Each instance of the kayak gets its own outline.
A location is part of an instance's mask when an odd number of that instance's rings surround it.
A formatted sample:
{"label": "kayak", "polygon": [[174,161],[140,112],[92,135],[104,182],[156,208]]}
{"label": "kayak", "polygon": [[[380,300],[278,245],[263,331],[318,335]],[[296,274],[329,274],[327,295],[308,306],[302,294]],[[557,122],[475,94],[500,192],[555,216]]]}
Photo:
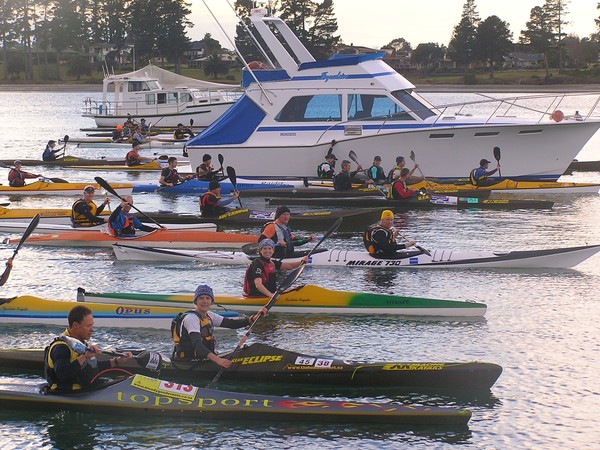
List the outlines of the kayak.
{"label": "kayak", "polygon": [[[481,390],[489,390],[502,373],[502,367],[496,364],[481,362],[381,362],[365,363],[323,356],[313,356],[282,349],[261,343],[245,345],[232,357],[232,352],[219,355],[232,361],[232,366],[223,372],[221,379],[271,383],[275,382],[308,384],[321,386],[328,385],[337,387],[406,388]],[[210,360],[179,361],[171,362],[166,356],[161,356],[162,363],[158,368],[162,376],[181,382],[200,379],[211,380],[220,368]],[[0,366],[5,369],[28,370],[43,371],[43,349],[0,349]],[[147,369],[140,356],[139,361],[136,359],[119,364],[122,368],[134,373],[152,375],[156,372]],[[108,355],[98,355],[99,360],[109,359]],[[132,352],[139,355],[141,351]]]}
{"label": "kayak", "polygon": [[36,380],[17,378],[0,380],[0,404],[6,410],[29,408],[38,411],[72,411],[99,414],[153,416],[178,418],[185,417],[197,420],[215,419],[230,421],[234,419],[246,420],[338,422],[353,424],[360,422],[423,425],[466,425],[471,417],[470,410],[445,407],[404,405],[397,403],[384,403],[285,397],[224,391],[179,384],[137,374],[124,379],[118,379],[100,386],[70,394],[43,394],[43,384]]}
{"label": "kayak", "polygon": [[297,205],[337,207],[382,207],[395,210],[404,210],[430,208],[483,209],[511,210],[520,209],[550,209],[555,205],[553,201],[537,200],[505,199],[488,199],[472,197],[459,197],[435,194],[430,195],[421,195],[401,200],[393,200],[382,197],[340,197],[306,198],[267,198],[269,205]]}
{"label": "kayak", "polygon": [[[124,328],[141,328],[170,329],[171,321],[178,313],[190,309],[191,301],[187,306],[175,305],[136,306],[128,303],[113,302],[89,305],[93,312],[95,325],[100,326]],[[67,317],[70,310],[81,303],[74,301],[62,301],[45,299],[33,296],[18,296],[10,298],[0,298],[0,324],[13,323],[24,324],[67,325]],[[237,312],[220,310],[215,309],[214,312],[227,317],[234,317],[238,316]]]}
{"label": "kayak", "polygon": [[[361,187],[343,191],[336,191],[332,188],[324,187],[296,187],[292,189],[285,188],[270,190],[255,190],[248,194],[244,193],[243,196],[263,196],[271,198],[277,197],[296,198],[339,198],[362,197],[387,199],[387,188]],[[489,198],[491,191],[477,190],[460,191],[440,185],[440,189],[428,190],[428,193],[433,194],[482,198]]]}
{"label": "kayak", "polygon": [[[133,193],[151,193],[156,192],[168,194],[194,194],[207,192],[209,187],[209,182],[195,179],[191,179],[171,187],[160,186],[159,184],[139,184],[133,186]],[[259,189],[269,191],[270,189],[283,188],[294,188],[294,182],[265,180],[257,180],[237,179],[237,187],[238,191],[243,191],[246,196],[247,192]],[[227,180],[220,181],[221,189],[221,194],[230,194],[233,190],[233,184]]]}
{"label": "kayak", "polygon": [[113,164],[102,164],[102,163],[95,165],[71,165],[65,168],[71,169],[88,170],[117,171],[159,171],[169,166],[166,160],[154,160],[138,165],[130,166],[123,164],[123,160],[120,160],[120,164],[117,165]]}
{"label": "kayak", "polygon": [[[58,183],[43,181],[36,181],[21,187],[13,187],[4,185],[0,185],[0,194],[9,195],[61,195],[80,196],[86,186],[90,185],[94,186],[97,190],[102,188],[97,183]],[[132,194],[133,185],[126,183],[110,183],[110,186],[121,196]]]}
{"label": "kayak", "polygon": [[[313,285],[304,285],[282,294],[271,308],[269,313],[294,313],[305,314],[309,313],[332,314],[386,314],[410,316],[472,317],[484,317],[487,308],[486,304],[469,301],[461,301],[430,299],[405,296],[332,290]],[[85,301],[117,303],[126,302],[136,306],[155,305],[172,305],[189,306],[193,300],[193,293],[180,294],[109,293],[92,293],[80,288],[78,292],[78,300]],[[265,297],[248,297],[229,295],[215,295],[215,304],[227,309],[231,308],[240,311],[256,312],[270,300]]]}
{"label": "kayak", "polygon": [[[110,234],[101,231],[91,232],[77,230],[52,234],[43,234],[31,236],[27,241],[28,245],[71,247],[105,247],[109,248],[116,242],[127,242],[142,246],[178,248],[239,248],[243,245],[252,242],[256,242],[256,236],[244,234],[205,231],[197,230],[172,230],[164,228],[147,233],[138,232],[135,236],[118,238]],[[21,238],[6,239],[4,243],[17,244]]]}
{"label": "kayak", "polygon": [[[67,166],[76,165],[80,166],[97,165],[120,165],[124,163],[124,158],[113,158],[91,159],[67,155],[66,156],[55,159],[57,160],[48,161],[29,159],[20,159],[22,166]],[[0,160],[0,164],[10,165],[14,165],[14,159],[8,160]]]}
{"label": "kayak", "polygon": [[503,193],[520,193],[525,192],[530,193],[553,194],[570,194],[575,193],[579,194],[592,193],[597,194],[600,188],[600,184],[590,183],[563,182],[551,181],[518,181],[506,179],[493,184],[489,186],[474,186],[470,183],[460,184],[454,184],[446,183],[440,184],[429,181],[422,181],[418,183],[410,185],[410,188],[416,190],[425,189],[429,192],[441,192],[441,189],[446,189],[457,192],[462,196],[470,196],[472,191],[499,191]]}
{"label": "kayak", "polygon": [[[368,252],[336,249],[315,253],[309,258],[308,265],[330,267],[362,267],[387,269],[391,268],[428,269],[460,269],[487,268],[533,269],[544,268],[567,269],[577,265],[600,252],[600,245],[585,246],[537,250],[501,252],[482,251],[428,250],[430,255],[415,250],[400,251],[401,257],[392,259],[373,258]],[[234,265],[249,265],[257,255],[250,256],[242,252],[210,251],[176,250],[133,246],[119,243],[112,246],[117,259],[127,261],[196,261],[206,263]],[[299,262],[301,258],[283,258],[288,262]]]}
{"label": "kayak", "polygon": [[[88,148],[116,149],[127,150],[132,149],[131,143],[127,142],[113,142],[109,139],[100,140],[96,138],[96,141],[85,141],[76,143],[76,147],[83,149]],[[172,150],[183,150],[186,141],[176,142],[171,142],[149,141],[151,142],[142,143],[139,148],[143,149]]]}
{"label": "kayak", "polygon": [[[52,233],[75,232],[99,232],[108,233],[108,228],[106,224],[101,224],[88,227],[74,227],[69,224],[40,223],[36,226],[35,233],[43,234]],[[174,224],[169,224],[166,228],[170,230],[200,230],[202,231],[217,232],[217,227],[215,223],[208,223]],[[18,233],[22,234],[28,226],[26,222],[12,222],[4,220],[0,220],[0,232],[9,233]],[[156,224],[146,220],[143,224],[150,226],[156,226]]]}

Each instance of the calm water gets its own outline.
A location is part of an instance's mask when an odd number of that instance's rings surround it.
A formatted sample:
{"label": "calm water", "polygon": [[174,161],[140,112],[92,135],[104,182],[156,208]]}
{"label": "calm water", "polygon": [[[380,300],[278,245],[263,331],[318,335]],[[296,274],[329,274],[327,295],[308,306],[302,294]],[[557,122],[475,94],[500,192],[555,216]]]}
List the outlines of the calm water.
{"label": "calm water", "polygon": [[[271,316],[263,322],[252,339],[299,351],[361,360],[448,361],[482,360],[501,364],[505,370],[489,395],[472,396],[432,393],[362,391],[342,393],[353,398],[468,407],[474,412],[468,430],[436,429],[406,429],[382,426],[336,426],[238,422],[232,423],[123,418],[65,413],[55,414],[0,411],[0,448],[286,448],[399,448],[410,444],[412,448],[597,448],[600,436],[596,423],[600,420],[598,320],[600,305],[595,289],[600,285],[600,257],[595,257],[571,271],[381,271],[365,269],[306,269],[300,281],[342,289],[383,292],[447,299],[483,301],[489,305],[485,320],[406,320],[386,317],[296,316]],[[176,263],[146,264],[117,263],[109,251],[25,247],[20,253],[8,283],[2,289],[2,297],[28,293],[58,299],[74,299],[78,285],[92,290],[167,292],[192,290],[203,281],[224,293],[240,293],[244,269]],[[406,213],[404,234],[431,248],[515,250],[600,243],[600,200],[597,195],[557,197],[553,211],[426,211]],[[0,93],[0,158],[39,158],[47,139],[82,136],[78,128],[94,126],[90,120],[78,117],[84,97],[100,94],[64,93]],[[169,352],[171,346],[167,331],[98,329],[94,338],[104,346],[131,345]],[[0,346],[38,347],[46,344],[61,329],[57,327],[0,325]],[[46,175],[87,182],[96,174],[113,181],[152,182],[158,174],[118,174],[35,168]],[[197,211],[197,197],[177,198],[138,194],[135,204],[143,210],[170,209],[180,211]],[[74,199],[23,199],[3,197],[0,202],[11,201],[14,207],[69,207]],[[125,151],[79,150],[74,145],[68,153],[81,156],[120,155]],[[219,334],[220,349],[233,348],[240,336],[228,331]],[[600,159],[600,143],[596,136],[581,159]],[[327,241],[327,246],[362,247],[359,238]],[[261,200],[244,198],[245,205],[266,208]],[[576,179],[600,181],[600,174],[584,174]],[[13,249],[0,246],[0,259],[5,261]],[[433,99],[450,103],[458,99],[438,94]],[[7,170],[0,168],[0,181],[5,182]],[[313,395],[334,395],[317,389]],[[237,387],[258,390],[266,387]],[[465,161],[466,173],[472,164]]]}

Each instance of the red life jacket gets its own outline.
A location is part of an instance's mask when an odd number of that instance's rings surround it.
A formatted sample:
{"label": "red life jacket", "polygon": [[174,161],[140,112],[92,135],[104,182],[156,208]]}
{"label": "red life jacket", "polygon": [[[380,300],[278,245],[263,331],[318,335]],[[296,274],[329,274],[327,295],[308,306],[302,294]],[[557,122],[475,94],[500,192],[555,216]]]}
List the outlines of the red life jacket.
{"label": "red life jacket", "polygon": [[252,269],[256,260],[262,267],[261,280],[264,286],[271,291],[275,290],[277,286],[271,286],[268,284],[275,284],[275,275],[276,269],[274,263],[271,261],[267,262],[263,259],[259,257],[247,268],[244,280],[244,295],[249,297],[262,296],[264,295],[258,291],[254,283],[254,278],[250,279]]}

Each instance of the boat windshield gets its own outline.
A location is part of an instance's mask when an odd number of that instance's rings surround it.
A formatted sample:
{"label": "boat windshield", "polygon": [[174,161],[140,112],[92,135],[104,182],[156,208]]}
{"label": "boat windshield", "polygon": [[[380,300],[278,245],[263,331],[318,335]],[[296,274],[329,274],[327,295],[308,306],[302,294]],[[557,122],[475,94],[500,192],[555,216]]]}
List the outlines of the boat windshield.
{"label": "boat windshield", "polygon": [[409,91],[405,90],[392,91],[392,95],[405,106],[406,110],[411,112],[416,115],[423,120],[436,115],[428,106],[420,102],[418,98],[414,97]]}
{"label": "boat windshield", "polygon": [[160,88],[155,81],[128,81],[128,92],[138,92],[155,90]]}
{"label": "boat windshield", "polygon": [[333,94],[326,94],[322,95],[293,96],[276,116],[274,121],[281,122],[299,122],[322,121],[340,121],[342,116],[341,112],[342,96]]}
{"label": "boat windshield", "polygon": [[382,94],[378,95],[370,94],[350,94],[348,97],[348,120],[377,120],[381,121],[383,117],[388,120],[416,120],[404,110],[403,107],[387,96]]}

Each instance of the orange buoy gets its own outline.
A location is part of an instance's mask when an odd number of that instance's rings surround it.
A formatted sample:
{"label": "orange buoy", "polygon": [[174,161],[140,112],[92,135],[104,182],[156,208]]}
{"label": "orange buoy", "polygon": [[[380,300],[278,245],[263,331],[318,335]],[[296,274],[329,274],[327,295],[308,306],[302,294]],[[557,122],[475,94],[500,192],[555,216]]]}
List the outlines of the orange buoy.
{"label": "orange buoy", "polygon": [[563,120],[564,118],[564,113],[560,110],[555,110],[551,115],[551,119],[555,121],[555,122],[559,122]]}

